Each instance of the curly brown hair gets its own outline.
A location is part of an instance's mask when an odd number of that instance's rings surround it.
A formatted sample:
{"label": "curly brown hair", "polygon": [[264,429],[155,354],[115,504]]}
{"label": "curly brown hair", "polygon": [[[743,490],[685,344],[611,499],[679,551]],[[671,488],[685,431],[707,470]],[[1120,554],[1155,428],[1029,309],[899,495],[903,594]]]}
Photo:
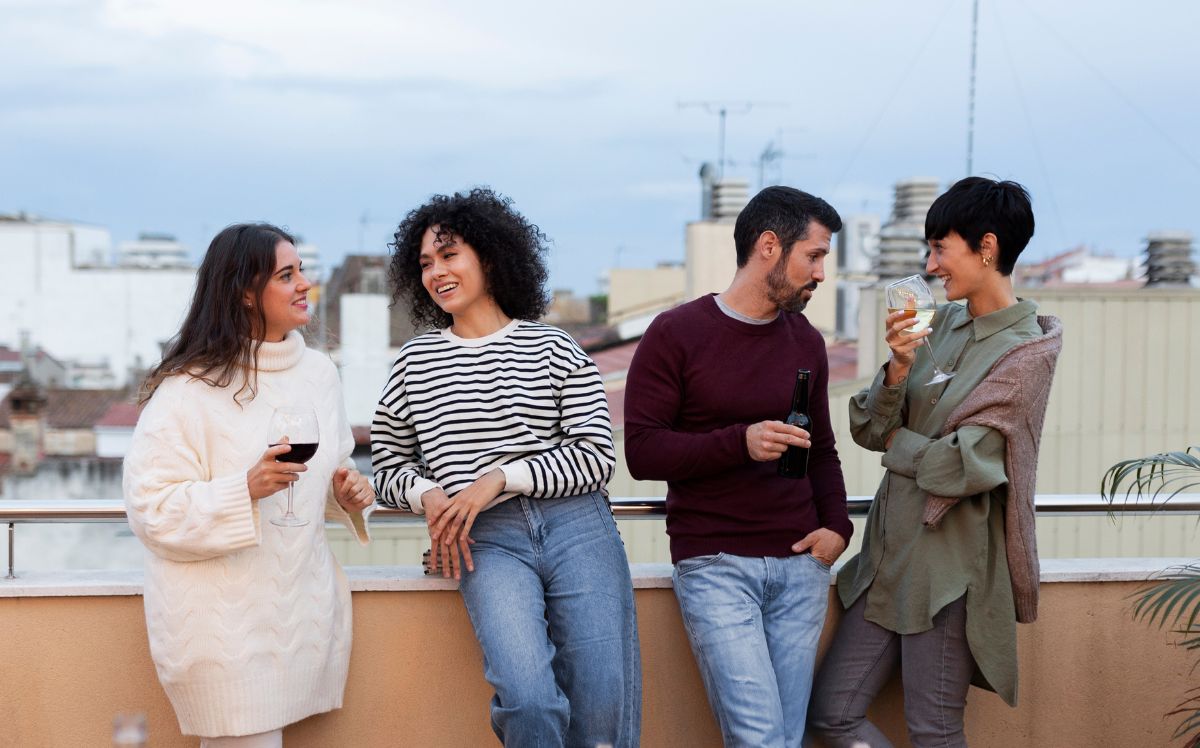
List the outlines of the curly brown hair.
{"label": "curly brown hair", "polygon": [[393,291],[392,305],[403,302],[408,305],[411,321],[417,329],[449,327],[454,320],[435,303],[423,285],[419,257],[422,238],[429,228],[436,226],[440,233],[458,235],[474,249],[479,258],[488,292],[507,316],[514,319],[536,320],[545,313],[550,301],[545,288],[548,278],[545,257],[548,239],[543,232],[514,209],[510,199],[486,187],[477,187],[468,192],[434,196],[426,203],[408,213],[395,231],[389,276]]}

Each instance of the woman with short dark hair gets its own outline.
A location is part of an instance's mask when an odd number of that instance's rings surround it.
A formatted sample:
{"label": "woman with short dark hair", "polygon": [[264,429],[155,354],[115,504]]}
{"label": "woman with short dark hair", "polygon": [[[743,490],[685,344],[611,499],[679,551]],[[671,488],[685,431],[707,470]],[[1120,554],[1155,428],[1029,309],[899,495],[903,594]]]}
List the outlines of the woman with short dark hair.
{"label": "woman with short dark hair", "polygon": [[[342,521],[364,545],[367,541],[365,511],[375,500],[370,483],[354,469],[350,456],[354,443],[344,409],[337,372],[329,357],[308,349],[298,329],[309,322],[307,282],[291,235],[267,224],[239,224],[224,229],[213,240],[199,269],[195,294],[182,328],[144,385],[144,405],[124,467],[124,496],[130,526],[146,548],[144,598],[152,659],[184,733],[201,736],[201,746],[259,748],[282,745],[282,728],[303,718],[341,707],[351,645],[351,604],[348,584],[325,539],[325,519]],[[294,446],[270,434],[276,408],[310,408],[319,429],[305,464],[297,441],[294,461],[286,461]],[[263,521],[282,512],[284,488],[295,485],[292,527]]]}
{"label": "woman with short dark hair", "polygon": [[381,502],[425,515],[433,544],[432,565],[460,580],[460,590],[483,653],[486,678],[495,690],[491,711],[493,731],[508,746],[635,746],[640,730],[640,657],[629,567],[604,490],[616,460],[605,392],[596,366],[565,331],[534,321],[546,311],[545,236],[514,209],[510,201],[484,188],[436,198],[409,213],[397,230],[390,270],[397,300],[407,304],[415,324],[436,327],[403,345],[381,398],[372,429],[374,480]]}
{"label": "woman with short dark hair", "polygon": [[[914,746],[962,746],[965,700],[971,682],[997,692],[1009,705],[1015,705],[1017,672],[1015,623],[1035,620],[1039,577],[1034,530],[1034,493],[1038,443],[1062,333],[1057,318],[1038,316],[1034,302],[1016,298],[1009,274],[1033,233],[1034,221],[1028,193],[1017,183],[973,177],[959,181],[933,203],[926,218],[926,237],[931,250],[925,270],[942,281],[949,303],[938,307],[929,327],[913,333],[917,319],[905,310],[887,315],[885,339],[892,354],[871,385],[850,401],[851,434],[861,447],[882,453],[886,472],[869,513],[861,552],[837,572],[838,592],[846,611],[815,682],[809,726],[831,746],[891,746],[886,737],[866,719],[866,710],[895,668],[900,667],[909,737]],[[931,350],[939,367],[954,374],[948,381],[928,385],[935,370]]]}

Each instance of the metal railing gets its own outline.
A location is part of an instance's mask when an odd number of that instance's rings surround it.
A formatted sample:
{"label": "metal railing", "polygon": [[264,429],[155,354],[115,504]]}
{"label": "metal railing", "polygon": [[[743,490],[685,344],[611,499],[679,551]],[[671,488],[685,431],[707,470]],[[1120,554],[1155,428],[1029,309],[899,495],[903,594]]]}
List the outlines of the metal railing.
{"label": "metal railing", "polygon": [[[19,500],[0,500],[0,523],[8,524],[8,572],[5,579],[15,579],[15,526],[19,523],[103,522],[125,522],[126,516],[123,502],[114,500]],[[1179,494],[1166,501],[1162,498],[1132,497],[1112,503],[1097,494],[1046,494],[1035,497],[1038,516],[1080,516],[1114,514],[1145,515],[1161,512],[1176,514],[1200,514],[1200,494]],[[662,497],[610,497],[616,519],[657,519],[665,516],[666,500]],[[422,517],[406,511],[379,506],[372,515],[372,521],[423,523]],[[853,496],[846,499],[850,516],[866,516],[874,499],[870,496]]]}

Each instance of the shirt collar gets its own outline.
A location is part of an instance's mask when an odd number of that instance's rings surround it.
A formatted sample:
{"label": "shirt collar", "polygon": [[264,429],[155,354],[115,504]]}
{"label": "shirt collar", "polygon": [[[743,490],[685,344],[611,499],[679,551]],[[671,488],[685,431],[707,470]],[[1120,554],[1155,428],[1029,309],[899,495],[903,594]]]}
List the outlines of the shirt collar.
{"label": "shirt collar", "polygon": [[973,324],[973,331],[975,340],[979,341],[1010,327],[1028,316],[1036,314],[1037,304],[1031,300],[1018,299],[1017,303],[1009,307],[978,317],[972,317],[967,309],[952,325],[952,329],[958,329],[968,324]]}

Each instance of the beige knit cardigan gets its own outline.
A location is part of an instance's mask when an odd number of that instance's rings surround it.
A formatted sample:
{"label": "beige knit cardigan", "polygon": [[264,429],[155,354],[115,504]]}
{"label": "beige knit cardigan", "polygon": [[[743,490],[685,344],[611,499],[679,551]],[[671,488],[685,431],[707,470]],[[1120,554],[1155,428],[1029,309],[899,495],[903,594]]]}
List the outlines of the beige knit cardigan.
{"label": "beige knit cardigan", "polygon": [[[1037,320],[1043,331],[1042,336],[1016,345],[995,363],[985,378],[952,412],[943,429],[944,436],[966,425],[985,426],[999,431],[1006,439],[1005,472],[1008,478],[1004,519],[1007,560],[1018,622],[1025,623],[1036,621],[1040,573],[1036,544],[1034,501],[1038,452],[1049,394],[1062,341],[1062,325],[1055,316],[1038,316]],[[925,526],[936,527],[946,512],[963,498],[928,495],[923,519]]]}

